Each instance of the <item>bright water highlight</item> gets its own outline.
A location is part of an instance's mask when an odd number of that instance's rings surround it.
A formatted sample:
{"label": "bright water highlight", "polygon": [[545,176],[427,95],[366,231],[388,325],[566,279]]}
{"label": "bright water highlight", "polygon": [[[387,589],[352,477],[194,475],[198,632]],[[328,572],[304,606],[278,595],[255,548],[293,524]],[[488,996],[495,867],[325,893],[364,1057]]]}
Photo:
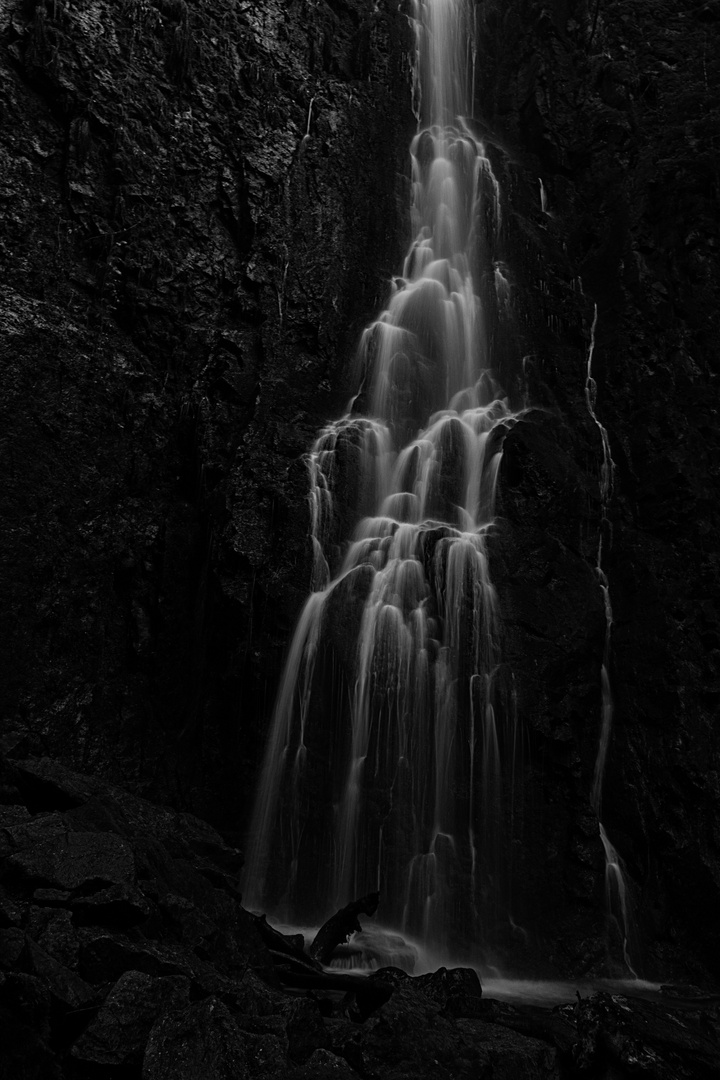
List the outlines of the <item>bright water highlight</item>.
{"label": "bright water highlight", "polygon": [[[462,0],[416,0],[417,45],[416,112],[421,128],[411,144],[414,238],[385,310],[363,334],[357,357],[358,392],[346,416],[326,427],[308,456],[313,554],[313,589],[299,621],[280,687],[249,835],[246,903],[292,921],[318,921],[354,897],[379,888],[383,922],[439,951],[469,958],[491,955],[503,927],[512,926],[511,856],[521,743],[501,662],[497,602],[488,567],[488,545],[495,519],[495,494],[504,436],[518,418],[494,378],[478,282],[480,254],[495,250],[502,219],[500,192],[484,147],[472,132],[473,7]],[[509,306],[511,287],[504,264],[494,261],[492,294],[496,312]]]}

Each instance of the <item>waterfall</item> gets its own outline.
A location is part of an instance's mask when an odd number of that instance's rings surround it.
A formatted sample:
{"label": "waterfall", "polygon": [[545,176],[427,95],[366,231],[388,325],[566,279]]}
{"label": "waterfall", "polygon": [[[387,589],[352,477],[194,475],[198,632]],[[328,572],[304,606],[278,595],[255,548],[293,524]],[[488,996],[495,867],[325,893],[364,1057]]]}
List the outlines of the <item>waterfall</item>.
{"label": "waterfall", "polygon": [[473,7],[464,0],[415,0],[416,70],[412,96],[419,127],[411,146],[413,240],[384,312],[362,334],[356,361],[358,390],[345,416],[324,428],[308,456],[313,554],[312,592],[300,617],[281,682],[247,844],[246,903],[289,920],[316,922],[350,899],[372,889],[380,889],[382,922],[449,953],[487,957],[512,918],[510,875],[518,734],[504,691],[496,595],[488,569],[488,541],[493,529],[496,486],[504,435],[518,418],[493,376],[486,324],[490,312],[500,319],[510,300],[509,273],[499,257],[501,194],[490,161],[471,125],[475,55]]}
{"label": "waterfall", "polygon": [[606,908],[609,915],[617,920],[623,939],[623,955],[626,966],[634,978],[638,977],[631,960],[631,941],[633,936],[633,921],[630,899],[622,860],[609,839],[602,820],[602,793],[605,768],[612,729],[614,707],[609,672],[613,617],[608,580],[603,568],[603,546],[605,537],[611,538],[612,532],[607,512],[613,489],[615,467],[611,453],[608,433],[598,418],[595,409],[597,389],[592,373],[598,312],[595,303],[588,347],[585,392],[588,410],[600,433],[603,455],[599,481],[601,505],[601,516],[595,569],[603,595],[606,625],[601,674],[601,729],[591,792],[591,804],[597,816],[606,865],[605,875]]}

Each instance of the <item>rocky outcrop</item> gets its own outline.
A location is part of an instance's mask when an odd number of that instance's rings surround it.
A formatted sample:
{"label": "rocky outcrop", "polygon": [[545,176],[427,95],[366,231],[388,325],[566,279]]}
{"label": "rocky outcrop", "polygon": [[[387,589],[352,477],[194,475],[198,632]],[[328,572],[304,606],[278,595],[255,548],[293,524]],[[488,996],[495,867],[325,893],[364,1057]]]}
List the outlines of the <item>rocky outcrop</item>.
{"label": "rocky outcrop", "polygon": [[[712,162],[718,107],[717,21],[712,5],[702,4],[547,3],[478,4],[479,54],[478,114],[483,116],[506,203],[503,258],[511,269],[516,318],[505,330],[500,360],[506,385],[519,388],[524,376],[532,412],[507,437],[501,475],[502,521],[495,546],[495,573],[504,612],[507,658],[515,674],[518,707],[529,742],[527,837],[547,861],[541,869],[530,855],[522,863],[549,924],[551,896],[569,932],[552,952],[560,964],[591,970],[606,962],[596,915],[602,907],[604,859],[589,801],[601,723],[600,676],[604,642],[602,598],[595,573],[600,535],[614,621],[609,671],[615,710],[602,799],[605,827],[626,865],[633,902],[650,953],[635,955],[646,972],[668,972],[699,957],[716,970],[720,956],[714,912],[720,899],[720,849],[715,824],[720,796],[715,716],[718,700],[717,519],[717,327],[720,281],[717,270],[717,177]],[[604,527],[599,484],[603,457],[599,429],[589,415],[586,387],[591,346],[597,417],[608,433],[615,478]]]}
{"label": "rocky outcrop", "polygon": [[[130,1080],[254,1080],[385,1077],[389,1080],[482,1076],[572,1080],[611,1069],[617,1077],[712,1077],[717,1073],[717,1000],[696,997],[683,1002],[648,1003],[601,994],[555,1010],[485,1001],[477,974],[469,969],[440,970],[414,978],[396,968],[383,968],[359,983],[376,990],[371,1010],[361,1008],[361,993],[326,990],[285,992],[253,918],[241,907],[237,873],[243,858],[209,826],[191,815],[174,813],[45,759],[13,761],[0,758],[0,979],[0,1075],[35,1080],[84,1080],[115,1076]],[[117,888],[134,897],[132,904],[108,904],[107,893]]]}
{"label": "rocky outcrop", "polygon": [[238,830],[288,635],[311,576],[303,456],[320,425],[346,401],[349,362],[361,328],[380,304],[399,257],[407,186],[405,157],[410,128],[410,27],[396,6],[353,0],[332,3],[168,2],[18,4],[0,3],[0,171],[2,182],[0,341],[3,370],[2,608],[8,653],[3,676],[6,742],[161,793]]}

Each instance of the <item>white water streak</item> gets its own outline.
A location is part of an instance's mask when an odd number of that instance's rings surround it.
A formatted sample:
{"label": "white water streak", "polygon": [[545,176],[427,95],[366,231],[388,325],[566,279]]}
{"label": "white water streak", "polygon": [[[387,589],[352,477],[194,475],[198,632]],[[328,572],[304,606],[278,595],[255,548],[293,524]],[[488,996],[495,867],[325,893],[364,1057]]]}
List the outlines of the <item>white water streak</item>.
{"label": "white water streak", "polygon": [[600,475],[601,520],[599,530],[596,572],[603,595],[606,626],[601,673],[601,727],[591,793],[591,804],[598,818],[600,835],[605,857],[606,908],[609,914],[616,917],[623,936],[623,954],[626,965],[633,976],[638,978],[630,958],[630,941],[632,934],[632,911],[622,860],[608,837],[602,821],[602,798],[605,769],[612,731],[614,706],[609,672],[613,618],[608,578],[603,569],[603,545],[605,534],[611,535],[608,509],[614,486],[614,464],[611,454],[608,433],[596,415],[597,385],[592,374],[598,311],[595,303],[588,352],[585,391],[588,410],[600,433],[603,456]]}
{"label": "white water streak", "polygon": [[[440,945],[454,918],[476,939],[479,926],[509,919],[500,878],[510,845],[500,806],[506,777],[514,786],[514,765],[505,760],[516,744],[516,731],[505,732],[494,683],[499,660],[496,599],[488,568],[487,540],[494,523],[496,488],[504,435],[517,419],[493,376],[477,279],[478,247],[487,243],[495,253],[502,224],[500,189],[485,148],[465,121],[472,113],[475,50],[473,8],[463,0],[414,0],[418,75],[412,90],[420,128],[411,146],[414,238],[386,309],[363,334],[358,352],[359,389],[346,416],[324,429],[308,457],[314,562],[312,594],[296,632],[277,704],[253,821],[248,875],[253,902],[264,902],[271,852],[280,868],[289,867],[286,894],[291,906],[312,908],[310,875],[322,872],[327,904],[339,905],[380,882],[394,881],[395,907],[387,916],[398,925]],[[343,657],[344,703],[335,723],[336,757],[323,766],[338,794],[311,838],[301,827],[305,748],[324,705],[328,671],[314,671],[321,644],[326,654]],[[512,289],[508,268],[498,259],[493,264],[495,315],[507,317]],[[332,614],[338,589],[344,590],[344,620]],[[352,523],[349,535],[337,536],[339,522]],[[466,900],[453,883],[466,880]],[[369,416],[355,413],[362,401]],[[323,852],[323,867],[311,864]]]}

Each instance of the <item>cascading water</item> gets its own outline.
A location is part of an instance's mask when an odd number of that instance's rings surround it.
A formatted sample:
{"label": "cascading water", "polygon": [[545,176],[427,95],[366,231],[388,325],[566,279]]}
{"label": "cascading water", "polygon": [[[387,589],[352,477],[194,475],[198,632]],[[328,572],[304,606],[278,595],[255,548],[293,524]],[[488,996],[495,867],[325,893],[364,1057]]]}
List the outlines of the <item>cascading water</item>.
{"label": "cascading water", "polygon": [[609,502],[612,495],[615,466],[611,454],[608,433],[598,418],[595,409],[597,388],[592,373],[598,310],[595,304],[588,351],[585,391],[588,410],[600,433],[603,453],[600,478],[601,518],[599,534],[596,571],[604,599],[606,626],[601,675],[601,691],[602,711],[600,736],[591,792],[591,804],[597,816],[606,865],[605,875],[606,907],[609,915],[615,918],[622,934],[624,961],[631,974],[637,979],[637,974],[631,959],[631,943],[633,935],[633,922],[630,899],[622,860],[609,839],[602,820],[602,793],[605,768],[612,730],[613,712],[613,699],[609,673],[613,617],[608,580],[603,568],[603,545],[605,537],[611,537],[611,528],[607,513]]}
{"label": "cascading water", "polygon": [[359,390],[346,416],[324,429],[308,457],[311,487],[313,590],[299,621],[282,679],[249,835],[246,902],[289,920],[315,922],[359,894],[380,888],[382,921],[445,951],[486,958],[510,917],[510,872],[518,738],[512,709],[505,709],[495,593],[488,571],[488,536],[493,528],[495,492],[504,434],[517,418],[493,378],[485,325],[489,304],[499,319],[509,303],[509,284],[496,247],[501,220],[499,190],[489,160],[470,126],[474,59],[472,6],[463,0],[416,0],[417,72],[414,94],[419,130],[411,145],[414,239],[385,311],[363,334],[358,354]]}

